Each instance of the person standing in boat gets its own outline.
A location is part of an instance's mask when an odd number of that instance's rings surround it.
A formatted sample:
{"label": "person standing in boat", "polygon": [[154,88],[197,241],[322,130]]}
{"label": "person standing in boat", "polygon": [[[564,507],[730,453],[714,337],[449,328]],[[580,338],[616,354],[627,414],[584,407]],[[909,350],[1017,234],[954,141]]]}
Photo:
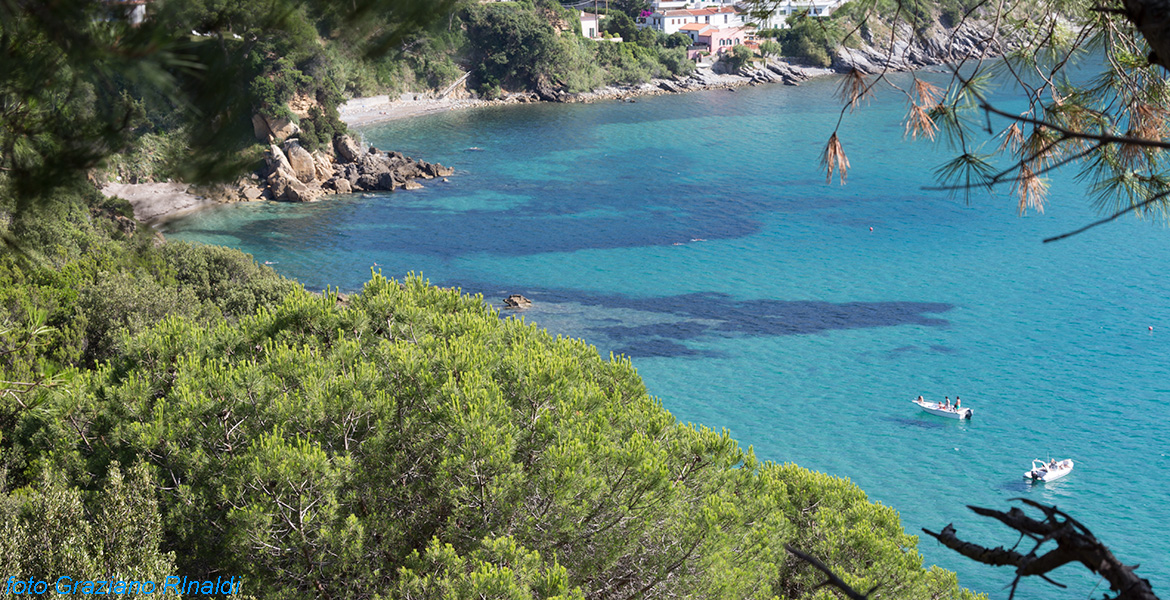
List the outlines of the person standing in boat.
{"label": "person standing in boat", "polygon": [[957,395],[955,403],[955,409],[958,410],[961,406],[961,400]]}
{"label": "person standing in boat", "polygon": [[945,405],[945,409],[950,410],[951,406],[950,399],[949,401],[949,396],[946,396]]}

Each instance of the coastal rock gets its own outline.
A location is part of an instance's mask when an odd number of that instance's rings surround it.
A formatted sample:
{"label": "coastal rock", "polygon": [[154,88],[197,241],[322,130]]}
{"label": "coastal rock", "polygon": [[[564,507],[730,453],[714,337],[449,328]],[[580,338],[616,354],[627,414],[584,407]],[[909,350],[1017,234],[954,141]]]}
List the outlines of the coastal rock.
{"label": "coastal rock", "polygon": [[786,63],[773,61],[768,61],[766,68],[773,73],[780,77],[783,83],[787,85],[797,85],[801,82],[806,81],[810,78],[807,73]]}
{"label": "coastal rock", "polygon": [[513,294],[502,300],[507,308],[520,309],[525,309],[532,306],[534,302],[519,294]]}
{"label": "coastal rock", "polygon": [[315,164],[315,178],[319,181],[325,181],[333,176],[334,170],[332,156],[325,152],[318,150],[312,154]]}
{"label": "coastal rock", "polygon": [[423,171],[418,163],[402,161],[395,165],[394,172],[398,178],[403,181],[418,177],[430,178]]}
{"label": "coastal rock", "polygon": [[360,174],[353,186],[356,190],[365,191],[371,191],[379,189],[380,182],[379,181],[380,177],[378,176],[367,174]]}
{"label": "coastal rock", "polygon": [[448,167],[446,167],[438,163],[428,163],[424,161],[419,161],[419,168],[426,178],[446,177],[452,175],[455,169]]}
{"label": "coastal rock", "polygon": [[312,182],[316,180],[316,163],[311,154],[294,141],[290,141],[285,144],[284,150],[290,164],[293,172],[300,181],[306,183]]}
{"label": "coastal rock", "polygon": [[277,145],[271,145],[265,156],[269,174],[274,173],[282,169],[291,173],[293,169],[285,153]]}
{"label": "coastal rock", "polygon": [[349,135],[343,135],[335,138],[333,142],[334,149],[336,153],[344,162],[351,163],[357,161],[364,153],[356,142]]}
{"label": "coastal rock", "polygon": [[266,142],[270,140],[271,136],[271,132],[266,121],[263,116],[257,113],[253,115],[252,122],[255,138],[259,141]]}
{"label": "coastal rock", "polygon": [[269,191],[273,199],[297,202],[311,202],[323,194],[319,187],[307,185],[299,180],[295,174],[284,169],[280,169],[268,177]]}
{"label": "coastal rock", "polygon": [[390,191],[403,186],[405,182],[405,180],[399,178],[395,173],[388,171],[379,174],[373,187],[369,187],[366,189],[374,189]]}
{"label": "coastal rock", "polygon": [[241,192],[241,196],[247,200],[253,201],[260,199],[263,195],[263,189],[253,185],[243,186]]}
{"label": "coastal rock", "polygon": [[280,118],[276,119],[268,119],[267,122],[275,142],[280,142],[300,133],[300,129],[298,125],[287,118]]}
{"label": "coastal rock", "polygon": [[[335,157],[326,152],[317,151],[311,154],[296,140],[288,140],[282,148],[272,144],[269,153],[269,176],[261,184],[260,193],[275,200],[298,202],[313,201],[326,194],[381,190],[390,191],[402,188],[419,189],[423,186],[414,180],[451,176],[455,170],[440,164],[414,160],[398,152],[383,152],[373,146],[363,151],[349,136],[339,136],[334,141]],[[237,197],[244,194],[245,182],[240,182]],[[246,198],[257,194],[253,190]]]}
{"label": "coastal rock", "polygon": [[300,133],[300,127],[287,118],[269,118],[257,113],[253,115],[252,122],[255,136],[258,140],[279,143],[291,137]]}
{"label": "coastal rock", "polygon": [[323,188],[332,190],[338,193],[344,194],[353,192],[351,184],[347,179],[339,177],[335,177],[322,184]]}
{"label": "coastal rock", "polygon": [[288,200],[294,202],[311,202],[316,200],[324,193],[319,187],[307,185],[294,179],[289,185],[286,194]]}
{"label": "coastal rock", "polygon": [[267,187],[273,199],[280,200],[287,199],[287,191],[292,182],[299,182],[289,168],[279,167],[268,176],[267,181]]}

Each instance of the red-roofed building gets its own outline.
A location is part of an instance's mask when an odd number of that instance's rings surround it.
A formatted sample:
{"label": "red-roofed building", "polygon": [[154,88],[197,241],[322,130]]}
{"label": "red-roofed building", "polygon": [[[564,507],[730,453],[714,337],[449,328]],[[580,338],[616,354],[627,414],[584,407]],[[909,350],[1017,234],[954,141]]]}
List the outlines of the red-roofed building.
{"label": "red-roofed building", "polygon": [[636,24],[639,29],[648,28],[668,35],[678,32],[684,25],[699,23],[725,28],[740,27],[744,25],[744,15],[731,6],[697,9],[661,10],[636,18]]}

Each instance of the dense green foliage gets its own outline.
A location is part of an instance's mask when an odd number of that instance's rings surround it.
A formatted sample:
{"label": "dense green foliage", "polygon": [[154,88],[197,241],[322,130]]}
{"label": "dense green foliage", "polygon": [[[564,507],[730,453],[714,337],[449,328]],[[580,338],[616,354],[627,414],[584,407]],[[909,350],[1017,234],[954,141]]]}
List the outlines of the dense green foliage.
{"label": "dense green foliage", "polygon": [[827,67],[832,64],[832,57],[841,43],[843,34],[841,21],[835,17],[823,18],[811,17],[801,13],[788,17],[788,28],[761,32],[762,36],[774,38],[779,45],[782,55],[804,61],[814,66]]}
{"label": "dense green foliage", "polygon": [[12,485],[26,485],[61,472],[102,478],[113,462],[147,461],[155,473],[163,530],[180,572],[202,576],[214,572],[238,574],[273,597],[325,596],[359,598],[387,591],[404,598],[452,597],[547,598],[604,594],[712,597],[800,597],[821,581],[818,573],[784,553],[783,543],[792,543],[828,560],[856,587],[879,585],[903,598],[964,597],[950,572],[925,570],[892,509],[872,504],[850,483],[790,466],[762,464],[723,433],[676,423],[647,392],[627,360],[604,360],[582,341],[558,340],[518,320],[502,320],[481,301],[413,279],[399,283],[376,276],[361,294],[346,299],[295,292],[278,305],[237,321],[207,326],[174,316],[128,340],[117,358],[87,376],[77,395],[51,397],[34,412],[8,407],[16,421],[6,459],[27,466],[10,474]]}
{"label": "dense green foliage", "polygon": [[[57,581],[53,574],[62,574],[75,580],[110,578],[121,581],[161,580],[174,572],[174,554],[160,551],[163,535],[154,485],[146,463],[140,463],[124,475],[117,463],[112,463],[94,493],[85,493],[67,484],[60,472],[46,472],[37,480],[17,493],[3,495],[0,499],[0,563],[5,566],[6,576],[23,582],[29,579]],[[150,597],[139,592],[119,595],[131,598]],[[57,594],[53,596],[87,597],[83,594]],[[0,592],[5,598],[19,596]]]}
{"label": "dense green foliage", "polygon": [[40,312],[54,332],[39,342],[38,348],[0,355],[0,365],[23,381],[38,368],[50,367],[54,369],[95,364],[115,355],[121,332],[139,332],[171,314],[179,314],[203,323],[246,315],[281,298],[296,285],[280,277],[266,267],[257,266],[248,255],[225,248],[174,243],[156,247],[158,240],[148,228],[140,228],[132,221],[132,214],[124,201],[103,199],[96,191],[81,184],[76,189],[59,191],[53,202],[15,214],[13,207],[0,205],[0,212],[10,224],[6,229],[31,256],[13,252],[0,253],[0,329],[18,330]]}
{"label": "dense green foliage", "polygon": [[601,27],[606,34],[620,36],[621,42],[588,40],[557,29],[553,24],[565,24],[565,29],[578,30],[576,12],[563,10],[550,0],[538,0],[534,3],[519,2],[493,3],[471,7],[460,15],[465,19],[471,63],[475,65],[475,86],[486,97],[496,97],[506,89],[533,89],[548,95],[556,91],[577,92],[588,91],[604,85],[626,85],[642,83],[652,78],[690,74],[695,65],[685,57],[685,49],[676,47],[670,39],[649,29],[639,30],[625,13],[614,10],[603,16]]}

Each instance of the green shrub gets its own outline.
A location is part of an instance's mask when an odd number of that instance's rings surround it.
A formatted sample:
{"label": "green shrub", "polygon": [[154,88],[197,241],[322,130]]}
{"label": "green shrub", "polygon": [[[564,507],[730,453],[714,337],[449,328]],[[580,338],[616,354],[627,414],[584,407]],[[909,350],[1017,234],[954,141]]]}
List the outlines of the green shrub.
{"label": "green shrub", "polygon": [[720,60],[726,65],[728,70],[733,73],[750,64],[755,59],[755,54],[752,49],[742,45],[735,45],[729,51],[725,52],[721,55]]}
{"label": "green shrub", "polygon": [[[949,572],[923,570],[913,536],[905,535],[893,509],[869,503],[862,491],[846,481],[788,466],[761,463],[722,432],[680,424],[650,396],[628,360],[601,358],[594,348],[578,340],[558,339],[519,320],[503,320],[480,299],[429,286],[415,277],[399,282],[376,277],[348,300],[293,291],[281,303],[235,322],[208,326],[172,316],[126,340],[117,357],[88,376],[78,395],[57,398],[40,413],[19,412],[13,445],[24,464],[55,464],[83,458],[89,472],[104,473],[112,463],[143,456],[155,471],[155,486],[172,490],[162,497],[163,550],[175,553],[177,570],[194,578],[225,571],[244,577],[260,596],[372,598],[393,589],[399,597],[465,597],[483,592],[501,598],[577,597],[653,590],[658,596],[729,597],[798,597],[811,592],[823,578],[816,570],[790,558],[782,546],[789,542],[824,558],[849,582],[865,590],[880,582],[906,599],[969,598]],[[69,409],[76,430],[42,417]]]}

